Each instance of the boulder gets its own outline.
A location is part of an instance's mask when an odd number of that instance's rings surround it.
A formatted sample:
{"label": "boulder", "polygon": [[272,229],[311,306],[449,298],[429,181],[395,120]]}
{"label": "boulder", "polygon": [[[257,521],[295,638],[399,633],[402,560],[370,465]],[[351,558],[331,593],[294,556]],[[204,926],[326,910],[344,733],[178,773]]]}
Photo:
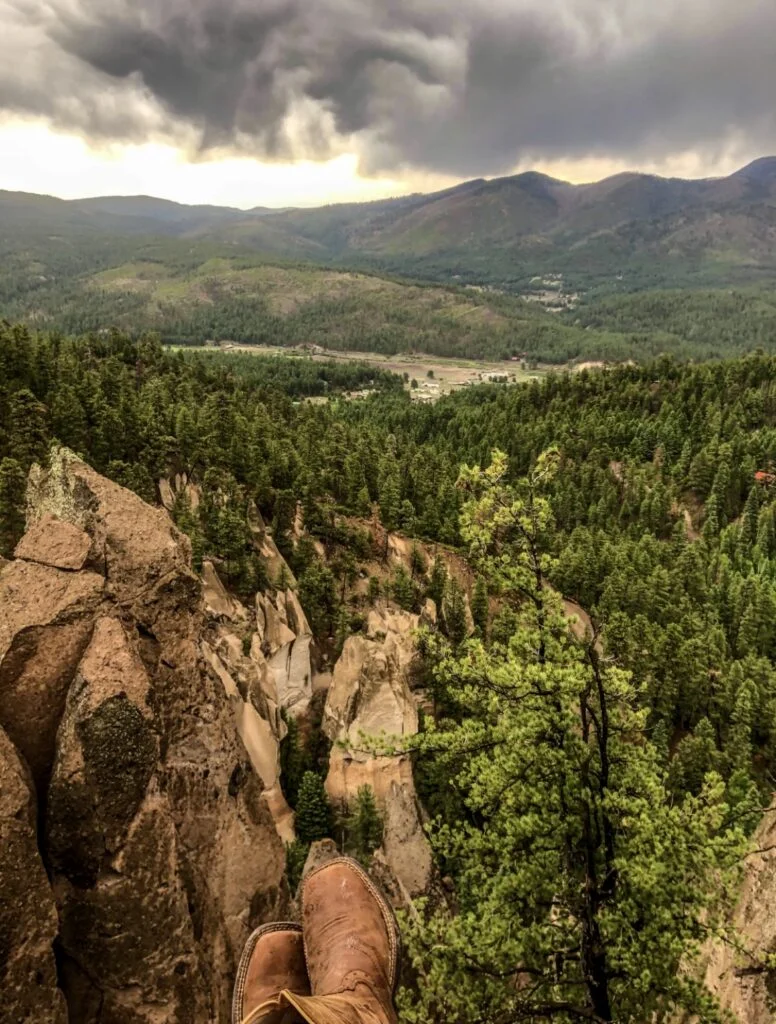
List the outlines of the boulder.
{"label": "boulder", "polygon": [[0,990],[2,997],[0,1020],[3,1024],[67,1024],[67,1011],[64,997],[58,987],[53,947],[58,928],[55,903],[38,850],[36,831],[37,811],[29,772],[6,734],[0,728]]}
{"label": "boulder", "polygon": [[101,476],[65,448],[53,450],[47,471],[35,466],[31,469],[27,498],[27,525],[29,531],[49,515],[78,527],[91,537],[92,564],[103,566],[111,593],[119,603],[130,605],[139,599],[148,600],[150,590],[163,584],[168,578],[190,574],[190,545],[187,538],[176,528],[165,510],[151,508],[140,497]]}
{"label": "boulder", "polygon": [[171,808],[165,795],[159,791],[157,776],[158,745],[148,701],[151,682],[117,619],[103,617],[96,623],[93,638],[78,669],[59,731],[56,758],[48,797],[46,846],[59,910],[61,947],[69,962],[67,986],[71,1016],[77,1021],[93,1019],[94,992],[100,994],[100,1019],[153,1020],[161,1007],[169,1020],[199,1019],[207,1015],[207,991],[195,982],[199,968],[193,923],[189,913]]}
{"label": "boulder", "polygon": [[63,570],[78,571],[84,568],[89,555],[91,540],[88,534],[73,524],[59,520],[47,513],[31,527],[16,547],[15,557],[40,563]]}
{"label": "boulder", "polygon": [[150,682],[141,661],[130,648],[123,627],[117,619],[102,617],[96,623],[93,636],[70,688],[66,708],[58,731],[56,756],[48,796],[46,842],[49,863],[55,874],[85,888],[95,887],[106,865],[123,847],[128,832],[145,797],[146,789],[157,767],[158,748],[149,701]]}

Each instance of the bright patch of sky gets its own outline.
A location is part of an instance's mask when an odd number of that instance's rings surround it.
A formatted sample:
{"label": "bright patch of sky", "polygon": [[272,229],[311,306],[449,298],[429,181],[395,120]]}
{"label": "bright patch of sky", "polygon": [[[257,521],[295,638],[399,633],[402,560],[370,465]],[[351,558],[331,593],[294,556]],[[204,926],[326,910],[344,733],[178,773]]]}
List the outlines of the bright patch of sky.
{"label": "bright patch of sky", "polygon": [[[419,172],[371,177],[360,175],[358,155],[345,153],[324,161],[264,162],[247,156],[191,160],[183,150],[156,142],[132,145],[116,143],[93,147],[76,135],[58,133],[42,122],[10,119],[0,122],[0,189],[48,194],[67,199],[103,195],[150,195],[190,204],[202,203],[249,208],[254,207],[315,206],[339,202],[366,201],[413,192],[428,192],[455,184],[459,179],[449,176]],[[713,163],[691,151],[675,155],[661,163],[633,166],[613,160],[597,158],[526,163],[514,170],[535,169],[561,179],[576,182],[593,181],[628,169],[679,177],[719,176],[736,170],[743,162],[740,148],[720,153]]]}

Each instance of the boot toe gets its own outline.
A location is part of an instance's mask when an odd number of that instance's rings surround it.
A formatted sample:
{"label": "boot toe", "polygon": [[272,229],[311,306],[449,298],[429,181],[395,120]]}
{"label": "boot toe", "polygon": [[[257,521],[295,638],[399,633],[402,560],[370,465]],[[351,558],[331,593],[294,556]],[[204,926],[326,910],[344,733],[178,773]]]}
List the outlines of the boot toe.
{"label": "boot toe", "polygon": [[[232,1005],[232,1024],[240,1024],[248,1018],[267,1024],[277,1024],[299,1018],[281,1009],[277,1002],[279,994],[285,990],[302,995],[309,995],[311,991],[306,968],[301,926],[289,923],[264,925],[253,933],[246,944],[238,968]],[[259,1007],[266,1007],[266,1013],[252,1017]],[[272,1009],[273,1000],[276,1008]]]}

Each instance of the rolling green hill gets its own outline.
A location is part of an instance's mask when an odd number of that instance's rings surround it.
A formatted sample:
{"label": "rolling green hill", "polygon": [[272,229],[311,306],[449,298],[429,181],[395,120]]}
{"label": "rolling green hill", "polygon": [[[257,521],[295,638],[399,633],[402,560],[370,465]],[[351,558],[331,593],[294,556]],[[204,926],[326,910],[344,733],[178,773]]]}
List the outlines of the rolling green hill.
{"label": "rolling green hill", "polygon": [[134,335],[156,330],[165,342],[201,344],[209,340],[287,346],[306,345],[389,354],[412,351],[470,358],[502,358],[526,353],[535,359],[562,362],[594,352],[594,357],[617,358],[621,339],[567,323],[516,297],[468,288],[453,288],[394,280],[372,274],[330,269],[308,264],[276,264],[259,262],[254,258],[211,255],[190,246],[176,263],[174,246],[140,249],[140,258],[64,279],[41,282],[39,287],[5,302],[5,315],[71,333],[81,333],[116,326]]}

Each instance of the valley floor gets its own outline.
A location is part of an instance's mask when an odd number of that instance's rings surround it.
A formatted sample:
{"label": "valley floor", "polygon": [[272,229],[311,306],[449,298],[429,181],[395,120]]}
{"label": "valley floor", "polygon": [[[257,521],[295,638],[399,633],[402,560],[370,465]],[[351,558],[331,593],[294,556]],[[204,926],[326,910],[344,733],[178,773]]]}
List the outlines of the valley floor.
{"label": "valley floor", "polygon": [[516,384],[544,376],[551,368],[542,366],[529,370],[519,361],[506,361],[490,362],[415,354],[401,353],[391,356],[373,352],[324,350],[308,351],[272,346],[230,344],[217,347],[197,346],[185,346],[183,351],[216,352],[236,352],[261,356],[275,356],[304,358],[320,362],[349,362],[366,363],[401,376],[406,376],[405,387],[416,401],[434,401],[442,396],[468,387],[498,379],[507,384]]}

